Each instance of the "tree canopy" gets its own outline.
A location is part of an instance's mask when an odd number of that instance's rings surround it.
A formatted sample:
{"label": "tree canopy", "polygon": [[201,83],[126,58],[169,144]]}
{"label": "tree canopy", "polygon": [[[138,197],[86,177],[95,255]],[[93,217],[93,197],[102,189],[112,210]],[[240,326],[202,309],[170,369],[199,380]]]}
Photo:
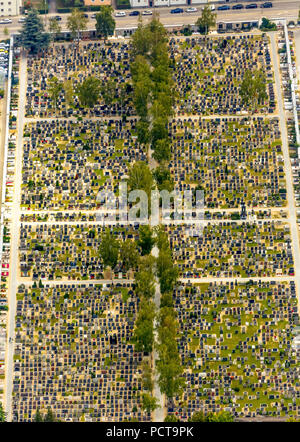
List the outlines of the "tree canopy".
{"label": "tree canopy", "polygon": [[107,230],[102,234],[101,239],[99,250],[104,266],[105,267],[110,266],[113,270],[116,266],[118,261],[119,253],[119,243],[117,239],[116,239],[109,229],[105,229]]}
{"label": "tree canopy", "polygon": [[144,161],[135,162],[131,168],[130,166],[129,173],[128,185],[131,190],[144,190],[149,198],[150,198],[153,187],[154,182],[152,174],[148,165]]}
{"label": "tree canopy", "polygon": [[155,242],[155,240],[153,237],[153,233],[149,225],[141,225],[139,228],[139,236],[138,245],[141,249],[141,254],[142,256],[147,255],[150,253]]}
{"label": "tree canopy", "polygon": [[113,35],[116,23],[113,17],[113,8],[109,5],[104,5],[106,6],[101,6],[100,13],[96,13],[96,30],[98,37],[102,37],[105,40],[108,36]]}
{"label": "tree canopy", "polygon": [[152,351],[154,342],[154,327],[153,322],[155,315],[155,306],[153,301],[142,298],[140,303],[140,307],[136,321],[135,325],[134,334],[134,339],[136,346],[136,350],[148,353]]}
{"label": "tree canopy", "polygon": [[78,42],[79,44],[80,36],[80,32],[86,29],[88,20],[84,15],[85,14],[76,8],[74,8],[69,16],[68,15],[67,22],[67,26],[73,38],[77,37]]}
{"label": "tree canopy", "polygon": [[91,76],[90,76],[83,80],[83,82],[79,85],[77,86],[76,91],[80,104],[85,107],[89,107],[92,108],[97,102],[99,98],[100,92],[100,82],[98,78]]}
{"label": "tree canopy", "polygon": [[205,34],[205,35],[209,33],[210,28],[215,26],[216,22],[216,13],[212,12],[209,5],[205,5],[202,11],[201,17],[198,18],[196,22],[196,26],[198,26],[199,32]]}
{"label": "tree canopy", "polygon": [[131,268],[133,269],[137,267],[139,260],[139,256],[136,243],[128,239],[121,243],[120,250],[120,259],[122,263],[122,266],[125,271],[127,271]]}
{"label": "tree canopy", "polygon": [[21,46],[25,49],[31,54],[35,54],[42,50],[47,48],[50,41],[50,34],[45,32],[43,24],[38,13],[36,9],[31,9],[28,13],[23,24],[21,32],[20,41]]}
{"label": "tree canopy", "polygon": [[51,17],[49,20],[49,31],[52,35],[52,40],[54,40],[58,33],[59,34],[61,31],[61,27],[58,21],[55,17]]}
{"label": "tree canopy", "polygon": [[48,82],[48,86],[47,91],[54,104],[55,110],[56,111],[57,102],[59,95],[63,88],[63,83],[56,77],[51,77]]}
{"label": "tree canopy", "polygon": [[5,422],[6,420],[6,414],[3,408],[2,403],[0,403],[0,422]]}
{"label": "tree canopy", "polygon": [[244,104],[249,105],[249,107],[255,110],[259,104],[263,103],[267,97],[266,86],[266,78],[264,72],[261,70],[254,70],[256,71],[247,70],[244,75],[243,79],[240,86],[240,95],[242,100]]}

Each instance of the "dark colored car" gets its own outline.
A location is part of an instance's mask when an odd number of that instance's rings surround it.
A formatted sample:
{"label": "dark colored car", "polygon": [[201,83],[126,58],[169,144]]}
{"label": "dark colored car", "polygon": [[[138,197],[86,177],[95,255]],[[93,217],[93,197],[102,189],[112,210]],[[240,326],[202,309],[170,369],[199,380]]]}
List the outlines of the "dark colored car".
{"label": "dark colored car", "polygon": [[55,16],[55,18],[57,21],[61,21],[63,19],[59,16]]}
{"label": "dark colored car", "polygon": [[232,9],[234,10],[243,9],[244,7],[245,6],[241,4],[237,4],[233,6]]}
{"label": "dark colored car", "polygon": [[136,16],[140,15],[140,12],[138,11],[133,11],[129,13],[129,16]]}
{"label": "dark colored car", "polygon": [[272,2],[266,2],[264,3],[259,7],[264,8],[272,8],[273,5]]}
{"label": "dark colored car", "polygon": [[170,11],[172,14],[178,13],[182,13],[185,11],[181,8],[177,8],[173,9]]}
{"label": "dark colored car", "polygon": [[220,11],[226,10],[230,10],[230,6],[226,5],[221,5],[223,6],[220,6],[216,9]]}
{"label": "dark colored car", "polygon": [[246,5],[245,9],[254,9],[258,7],[257,4],[253,3],[254,4],[250,4]]}

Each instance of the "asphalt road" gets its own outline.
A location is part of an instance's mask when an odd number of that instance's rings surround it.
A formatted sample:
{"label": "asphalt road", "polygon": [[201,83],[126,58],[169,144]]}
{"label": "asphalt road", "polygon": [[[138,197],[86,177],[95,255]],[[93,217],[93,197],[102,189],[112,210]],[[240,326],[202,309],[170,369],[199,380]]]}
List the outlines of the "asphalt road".
{"label": "asphalt road", "polygon": [[[284,18],[296,20],[298,17],[298,13],[300,5],[298,1],[292,0],[282,0],[276,1],[273,0],[273,7],[266,9],[264,8],[236,10],[222,11],[216,11],[218,20],[238,20],[255,19],[265,17],[272,19],[280,18]],[[166,25],[171,24],[194,24],[199,16],[201,15],[201,6],[199,5],[196,13],[171,14],[170,11],[173,7],[165,8],[153,8],[150,10],[159,12],[161,22]],[[116,27],[119,28],[128,27],[137,25],[138,20],[138,16],[128,16],[128,11],[126,11],[127,15],[124,17],[116,17]],[[7,25],[0,25],[0,38],[5,38],[3,30],[4,32],[5,26],[9,31],[11,33],[15,33],[21,29],[22,24],[18,23],[19,17],[12,17],[12,23]],[[62,30],[67,30],[66,23],[68,14],[61,14],[62,19],[60,23]],[[88,29],[93,29],[95,26],[95,19],[89,17]],[[45,24],[49,23],[49,18],[57,14],[52,13],[42,17]],[[251,0],[249,1],[237,0],[228,4],[232,7],[234,3],[240,2],[244,4],[251,3]],[[151,20],[151,16],[143,16],[144,23]],[[258,7],[263,1],[257,1]],[[188,7],[183,7],[184,11]],[[144,9],[140,9],[141,13]],[[89,13],[90,17],[93,13]],[[216,7],[218,4],[216,1]]]}

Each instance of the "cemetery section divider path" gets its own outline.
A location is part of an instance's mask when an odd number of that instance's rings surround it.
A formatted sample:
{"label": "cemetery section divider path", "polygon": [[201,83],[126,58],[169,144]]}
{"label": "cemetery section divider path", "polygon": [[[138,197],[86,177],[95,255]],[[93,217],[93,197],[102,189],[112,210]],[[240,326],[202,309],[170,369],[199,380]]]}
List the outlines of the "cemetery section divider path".
{"label": "cemetery section divider path", "polygon": [[282,142],[282,148],[284,160],[288,207],[289,213],[288,217],[290,221],[291,235],[294,263],[296,291],[298,300],[298,311],[300,311],[300,297],[299,293],[300,287],[300,259],[299,236],[299,232],[297,222],[297,217],[293,184],[293,179],[289,153],[288,136],[287,132],[286,119],[283,103],[283,99],[279,61],[278,50],[275,33],[270,32],[269,34],[271,42],[271,52],[273,53],[273,57],[275,80],[275,88],[277,92],[279,113],[279,120]]}
{"label": "cemetery section divider path", "polygon": [[8,303],[9,307],[8,316],[8,326],[7,328],[8,334],[5,385],[5,410],[7,414],[7,420],[11,421],[13,380],[14,366],[14,346],[15,324],[16,302],[16,295],[19,282],[19,252],[18,248],[19,244],[20,212],[22,172],[22,160],[23,138],[24,117],[26,93],[27,61],[25,56],[22,52],[20,57],[19,94],[19,100],[17,124],[17,139],[15,163],[14,195],[11,216],[12,221],[11,226],[10,271],[8,289]]}

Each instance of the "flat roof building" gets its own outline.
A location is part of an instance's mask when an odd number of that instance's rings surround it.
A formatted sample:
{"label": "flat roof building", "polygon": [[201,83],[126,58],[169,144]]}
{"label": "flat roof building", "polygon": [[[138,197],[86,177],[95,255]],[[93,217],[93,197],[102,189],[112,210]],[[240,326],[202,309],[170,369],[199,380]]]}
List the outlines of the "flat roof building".
{"label": "flat roof building", "polygon": [[21,14],[22,0],[1,0],[0,3],[0,16],[2,17],[15,16]]}

